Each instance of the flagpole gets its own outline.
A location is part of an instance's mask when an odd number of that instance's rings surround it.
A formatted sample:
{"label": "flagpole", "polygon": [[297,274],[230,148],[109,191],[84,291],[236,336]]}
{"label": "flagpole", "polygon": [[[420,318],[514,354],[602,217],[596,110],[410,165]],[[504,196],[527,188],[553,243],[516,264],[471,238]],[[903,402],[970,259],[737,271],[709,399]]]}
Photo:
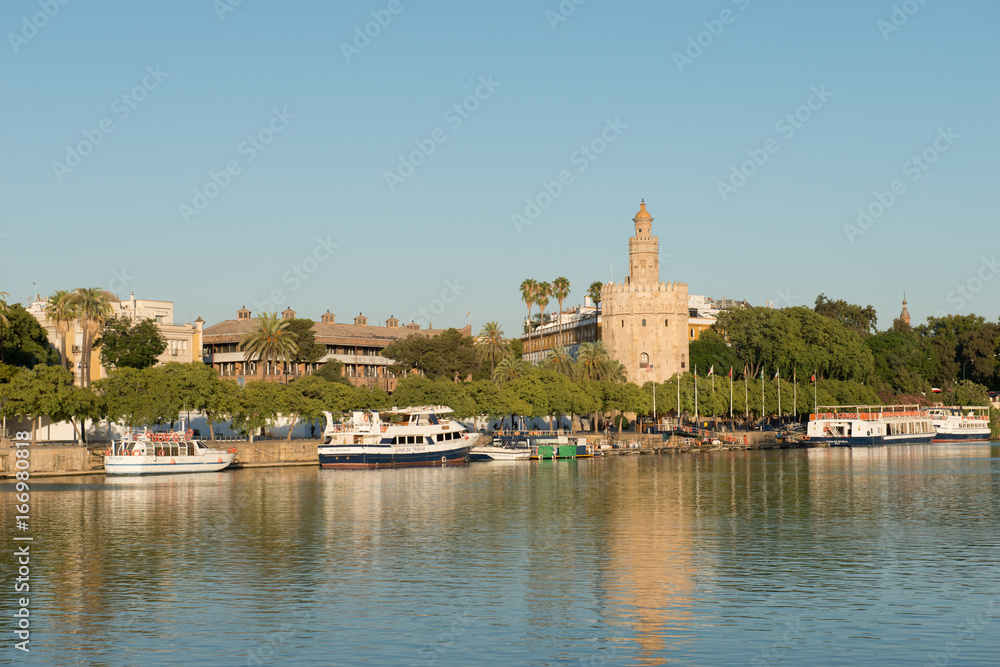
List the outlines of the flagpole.
{"label": "flagpole", "polygon": [[816,370],[814,370],[814,379],[815,377],[814,384],[814,414],[817,410],[817,398],[818,376]]}
{"label": "flagpole", "polygon": [[698,408],[698,402],[697,379],[698,376],[697,371],[697,366],[695,366],[694,380],[695,386],[695,415],[696,423],[700,422],[699,421]]}
{"label": "flagpole", "polygon": [[765,370],[762,366],[761,378],[762,390],[762,409],[760,417],[761,427],[763,427],[763,422],[765,406],[764,391],[764,380]]}
{"label": "flagpole", "polygon": [[732,428],[733,414],[733,384],[732,377],[733,369],[732,365],[729,373],[730,385],[730,416],[731,426]]}
{"label": "flagpole", "polygon": [[778,421],[780,427],[782,416],[780,402],[780,370],[776,370],[777,388],[777,401]]}
{"label": "flagpole", "polygon": [[745,364],[744,374],[745,394],[745,419],[749,419],[749,413],[748,390],[748,368]]}
{"label": "flagpole", "polygon": [[793,414],[797,422],[797,382],[796,369],[793,369]]}
{"label": "flagpole", "polygon": [[681,372],[679,369],[676,376],[677,380],[677,401],[676,416],[678,428],[680,425],[680,386]]}

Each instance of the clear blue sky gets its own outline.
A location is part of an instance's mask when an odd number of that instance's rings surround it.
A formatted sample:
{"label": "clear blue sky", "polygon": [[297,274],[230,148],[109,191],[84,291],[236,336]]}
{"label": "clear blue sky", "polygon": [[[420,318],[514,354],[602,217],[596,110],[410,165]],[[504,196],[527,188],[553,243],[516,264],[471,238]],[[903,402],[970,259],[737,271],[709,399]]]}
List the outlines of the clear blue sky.
{"label": "clear blue sky", "polygon": [[[631,225],[643,191],[661,243],[661,280],[686,281],[692,293],[782,305],[811,304],[818,293],[878,308],[880,329],[892,324],[905,289],[915,323],[936,312],[974,312],[996,320],[1000,278],[993,264],[998,205],[998,3],[919,0],[640,2],[585,1],[563,18],[558,0],[486,2],[243,2],[228,11],[230,0],[68,2],[44,17],[45,0],[7,0],[0,6],[2,93],[0,97],[0,286],[15,302],[62,288],[101,286],[142,298],[173,300],[178,322],[201,316],[211,325],[282,291],[277,307],[316,319],[328,308],[344,322],[363,310],[373,324],[393,315],[407,321],[433,306],[435,327],[500,320],[508,334],[520,334],[520,281],[568,276],[577,304],[591,281],[624,278]],[[573,181],[520,232],[511,221],[565,169]],[[775,153],[724,200],[717,184],[770,140]],[[880,218],[849,240],[846,230],[896,179],[903,188]],[[405,179],[386,183],[417,142],[435,147]],[[194,196],[232,161],[236,172],[200,212]],[[600,137],[609,120],[619,122],[603,152],[591,161],[576,152]],[[392,20],[346,56],[344,50],[374,17]],[[699,38],[706,47],[678,67],[677,57]],[[927,150],[936,161],[924,170],[906,162]],[[88,154],[70,167],[66,147],[81,144]],[[465,118],[450,109],[478,91],[482,100],[469,100]],[[807,119],[796,127],[778,122],[797,111]]]}

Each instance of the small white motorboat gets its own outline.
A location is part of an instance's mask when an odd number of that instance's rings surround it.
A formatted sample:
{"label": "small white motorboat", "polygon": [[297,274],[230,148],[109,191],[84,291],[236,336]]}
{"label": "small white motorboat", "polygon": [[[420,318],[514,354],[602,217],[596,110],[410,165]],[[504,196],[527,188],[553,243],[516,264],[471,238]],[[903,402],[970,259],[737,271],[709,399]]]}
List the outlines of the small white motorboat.
{"label": "small white motorboat", "polygon": [[147,431],[137,434],[128,434],[120,441],[111,443],[111,448],[104,452],[105,473],[111,475],[139,475],[208,472],[222,470],[231,464],[236,456],[236,449],[231,447],[227,450],[212,448],[200,441],[192,438],[193,432],[189,430],[185,432],[154,433]]}

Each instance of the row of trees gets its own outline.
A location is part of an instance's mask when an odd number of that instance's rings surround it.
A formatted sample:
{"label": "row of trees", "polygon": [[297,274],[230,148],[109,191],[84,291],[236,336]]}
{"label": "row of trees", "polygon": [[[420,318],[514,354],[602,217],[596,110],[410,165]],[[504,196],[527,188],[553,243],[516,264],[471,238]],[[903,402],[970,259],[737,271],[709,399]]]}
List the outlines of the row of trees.
{"label": "row of trees", "polygon": [[162,366],[142,368],[121,367],[111,370],[107,377],[96,381],[92,388],[74,386],[72,373],[58,365],[39,365],[33,368],[21,368],[0,364],[0,415],[6,419],[21,418],[31,421],[33,434],[40,417],[46,416],[54,422],[71,422],[78,441],[84,441],[87,421],[105,420],[131,427],[173,424],[187,411],[204,412],[208,419],[211,439],[215,437],[214,424],[229,422],[233,429],[248,435],[275,424],[280,417],[294,425],[300,421],[319,419],[323,410],[384,409],[391,399],[383,390],[352,386],[322,371],[286,384],[261,381],[249,382],[243,387],[219,376],[214,369],[199,362],[187,363],[171,362]]}
{"label": "row of trees", "polygon": [[875,330],[876,316],[874,309],[826,299],[822,294],[817,298],[815,308],[795,307],[781,309],[755,308],[725,311],[718,316],[717,322],[690,346],[690,361],[704,373],[713,366],[717,369],[735,368],[741,376],[757,377],[763,369],[769,375],[779,371],[782,377],[806,378],[816,372],[822,378],[852,381],[865,384],[880,393],[916,395],[931,394],[932,388],[947,389],[964,380],[970,380],[990,390],[1000,389],[1000,323],[988,322],[978,315],[954,315],[928,318],[926,324],[915,327],[897,319],[887,331]]}

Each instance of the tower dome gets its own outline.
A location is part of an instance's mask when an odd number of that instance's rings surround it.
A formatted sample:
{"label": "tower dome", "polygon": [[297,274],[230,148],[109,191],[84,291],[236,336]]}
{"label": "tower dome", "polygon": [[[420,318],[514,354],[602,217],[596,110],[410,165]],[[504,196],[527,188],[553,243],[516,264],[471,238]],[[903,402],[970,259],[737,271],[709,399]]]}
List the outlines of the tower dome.
{"label": "tower dome", "polygon": [[640,209],[639,211],[633,219],[634,222],[637,222],[641,220],[647,221],[651,221],[652,217],[646,209],[646,206],[643,198],[641,202]]}

